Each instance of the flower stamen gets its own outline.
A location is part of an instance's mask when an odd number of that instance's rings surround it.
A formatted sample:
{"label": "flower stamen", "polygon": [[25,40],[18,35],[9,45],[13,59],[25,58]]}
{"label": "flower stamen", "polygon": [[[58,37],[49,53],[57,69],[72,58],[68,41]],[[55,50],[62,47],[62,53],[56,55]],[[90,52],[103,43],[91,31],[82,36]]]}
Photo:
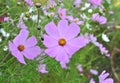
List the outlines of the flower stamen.
{"label": "flower stamen", "polygon": [[59,45],[64,46],[66,44],[66,40],[63,38],[62,38],[58,41]]}
{"label": "flower stamen", "polygon": [[25,49],[24,45],[19,45],[18,48],[19,51],[23,51]]}

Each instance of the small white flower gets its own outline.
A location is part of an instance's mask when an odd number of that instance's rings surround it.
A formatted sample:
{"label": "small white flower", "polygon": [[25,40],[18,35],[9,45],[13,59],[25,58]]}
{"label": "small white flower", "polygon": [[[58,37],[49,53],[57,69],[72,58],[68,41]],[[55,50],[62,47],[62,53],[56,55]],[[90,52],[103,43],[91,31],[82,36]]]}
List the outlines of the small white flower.
{"label": "small white flower", "polygon": [[0,42],[2,42],[2,38],[0,36]]}
{"label": "small white flower", "polygon": [[105,42],[109,42],[110,41],[106,34],[102,34],[102,38]]}
{"label": "small white flower", "polygon": [[92,30],[92,28],[90,28],[91,25],[87,23],[86,24],[87,29]]}
{"label": "small white flower", "polygon": [[6,33],[4,29],[2,27],[0,30],[0,33],[2,33],[2,36],[8,38],[10,35],[10,33]]}
{"label": "small white flower", "polygon": [[92,9],[88,9],[88,12],[91,13],[94,11]]}
{"label": "small white flower", "polygon": [[6,33],[4,29],[2,27],[0,30],[0,31],[2,34],[4,38],[6,35]]}
{"label": "small white flower", "polygon": [[34,6],[29,8],[29,13],[31,13],[35,11],[36,9]]}
{"label": "small white flower", "polygon": [[89,8],[90,7],[90,3],[85,3],[85,8]]}
{"label": "small white flower", "polygon": [[8,50],[8,47],[6,46],[4,46],[3,50],[6,51]]}
{"label": "small white flower", "polygon": [[87,9],[84,7],[81,8],[82,12],[83,11]]}
{"label": "small white flower", "polygon": [[111,4],[111,0],[107,0],[108,4]]}
{"label": "small white flower", "polygon": [[10,33],[6,33],[6,36],[4,37],[8,38],[10,35]]}
{"label": "small white flower", "polygon": [[38,15],[32,15],[30,18],[34,21],[36,21],[38,17]]}

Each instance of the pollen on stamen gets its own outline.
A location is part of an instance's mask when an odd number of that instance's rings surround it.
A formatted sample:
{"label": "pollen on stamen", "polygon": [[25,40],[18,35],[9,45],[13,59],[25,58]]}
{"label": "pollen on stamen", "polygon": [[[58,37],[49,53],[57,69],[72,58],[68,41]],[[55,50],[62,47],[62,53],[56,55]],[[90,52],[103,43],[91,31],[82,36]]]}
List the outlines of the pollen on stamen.
{"label": "pollen on stamen", "polygon": [[66,40],[63,38],[61,38],[58,42],[60,46],[64,46],[66,44]]}
{"label": "pollen on stamen", "polygon": [[23,51],[25,49],[24,45],[19,45],[18,48],[19,51]]}

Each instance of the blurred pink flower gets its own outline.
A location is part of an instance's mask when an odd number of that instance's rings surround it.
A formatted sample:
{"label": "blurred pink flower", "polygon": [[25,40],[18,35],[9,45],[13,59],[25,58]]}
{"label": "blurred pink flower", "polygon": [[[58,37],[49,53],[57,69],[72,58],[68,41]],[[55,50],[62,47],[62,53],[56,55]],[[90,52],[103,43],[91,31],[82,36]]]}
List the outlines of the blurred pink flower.
{"label": "blurred pink flower", "polygon": [[76,66],[78,67],[77,68],[80,74],[83,73],[83,69],[81,64],[80,64]]}
{"label": "blurred pink flower", "polygon": [[83,2],[80,0],[75,0],[73,4],[75,7],[80,7],[80,6]]}
{"label": "blurred pink flower", "polygon": [[90,72],[95,75],[98,75],[98,71],[93,69],[90,69]]}
{"label": "blurred pink flower", "polygon": [[95,83],[94,79],[92,77],[89,83]]}
{"label": "blurred pink flower", "polygon": [[105,54],[105,56],[110,57],[110,54],[109,54],[107,49],[101,44],[98,42],[97,43],[97,39],[92,33],[89,37],[90,41],[99,48],[100,52],[103,54]]}
{"label": "blurred pink flower", "polygon": [[96,13],[92,15],[92,20],[99,23],[100,24],[105,24],[107,22],[107,18],[103,16],[101,16],[97,13]]}
{"label": "blurred pink flower", "polygon": [[73,54],[81,48],[85,46],[86,46],[87,42],[88,44],[88,39],[85,39],[84,36],[78,36],[79,32],[80,34],[80,29],[78,25],[74,23],[72,23],[69,25],[68,26],[68,21],[66,20],[60,20],[58,24],[58,26],[56,26],[54,22],[52,22],[48,23],[45,27],[45,31],[46,31],[48,35],[44,34],[44,42],[43,40],[44,45],[48,48],[45,51],[45,53],[49,55],[51,57],[56,59],[61,64],[62,68],[66,68],[66,64],[69,63],[69,59],[71,58]]}
{"label": "blurred pink flower", "polygon": [[24,0],[27,4],[29,6],[33,6],[34,4],[32,0]]}
{"label": "blurred pink flower", "polygon": [[20,18],[17,24],[17,27],[23,29],[27,29],[27,27],[24,23],[22,19],[23,18]]}
{"label": "blurred pink flower", "polygon": [[24,56],[27,58],[32,60],[33,59],[36,57],[38,56],[36,55],[39,55],[41,51],[40,47],[36,46],[37,42],[37,39],[33,36],[27,39],[29,33],[26,29],[22,29],[18,35],[14,38],[13,42],[9,41],[9,48],[12,55],[17,58],[18,61],[23,64],[27,64],[26,63],[24,59]]}
{"label": "blurred pink flower", "polygon": [[[107,71],[103,71],[99,76],[98,79],[99,77],[99,83],[114,83],[114,80],[112,78],[108,78],[109,74],[110,73],[104,73]],[[89,83],[95,83],[94,79],[92,77]]]}
{"label": "blurred pink flower", "polygon": [[44,74],[44,73],[48,73],[48,71],[46,69],[46,64],[40,64],[37,69],[37,71]]}
{"label": "blurred pink flower", "polygon": [[48,2],[47,9],[52,8],[53,8],[57,5],[55,1],[56,0],[48,0]]}
{"label": "blurred pink flower", "polygon": [[65,18],[66,20],[66,9],[65,8],[63,9],[60,7],[58,10],[59,17],[64,20]]}
{"label": "blurred pink flower", "polygon": [[102,0],[88,0],[88,2],[92,4],[94,7],[99,5],[102,4]]}
{"label": "blurred pink flower", "polygon": [[114,11],[109,11],[109,14],[114,14]]}
{"label": "blurred pink flower", "polygon": [[67,16],[66,18],[71,22],[73,22],[79,25],[84,25],[84,21],[83,21],[78,18],[74,18],[71,16]]}
{"label": "blurred pink flower", "polygon": [[114,83],[114,82],[112,78],[107,78],[109,75],[109,73],[104,73],[107,71],[104,70],[99,76],[99,83]]}

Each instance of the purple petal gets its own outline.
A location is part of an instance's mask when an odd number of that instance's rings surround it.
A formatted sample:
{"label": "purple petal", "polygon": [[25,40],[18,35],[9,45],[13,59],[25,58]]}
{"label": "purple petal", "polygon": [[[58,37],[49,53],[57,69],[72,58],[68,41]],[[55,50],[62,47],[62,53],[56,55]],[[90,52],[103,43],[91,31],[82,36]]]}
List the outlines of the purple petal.
{"label": "purple petal", "polygon": [[61,37],[64,37],[68,30],[68,21],[66,20],[60,20],[58,24],[58,30],[60,34]]}
{"label": "purple petal", "polygon": [[62,19],[66,19],[66,9],[59,8],[58,11],[59,17]]}
{"label": "purple petal", "polygon": [[33,59],[37,57],[37,55],[39,55],[41,51],[40,47],[36,46],[29,48],[26,49],[22,52],[26,58],[31,59]]}
{"label": "purple petal", "polygon": [[26,63],[22,54],[23,53],[21,53],[17,50],[18,51],[13,51],[11,52],[14,57],[16,57],[19,62],[23,64],[27,64]]}
{"label": "purple petal", "polygon": [[44,39],[43,44],[47,47],[52,47],[58,45],[58,41],[51,37],[47,35],[44,35]]}
{"label": "purple petal", "polygon": [[107,18],[103,17],[105,16],[100,16],[99,21],[100,24],[105,24],[107,22]]}
{"label": "purple petal", "polygon": [[59,39],[59,33],[57,28],[55,24],[53,23],[55,22],[52,22],[48,23],[45,27],[45,29],[48,35],[56,39]]}
{"label": "purple petal", "polygon": [[90,83],[95,83],[94,79],[92,78],[91,77]]}
{"label": "purple petal", "polygon": [[70,59],[74,53],[80,49],[77,47],[72,46],[68,44],[64,46],[64,48],[69,57]]}
{"label": "purple petal", "polygon": [[81,36],[80,37],[72,39],[72,40],[66,42],[69,44],[69,45],[80,49],[81,48],[86,46],[89,42],[89,40],[84,38],[85,37]]}
{"label": "purple petal", "polygon": [[32,0],[24,0],[27,4],[29,6],[33,6],[34,4]]}
{"label": "purple petal", "polygon": [[49,56],[53,58],[56,57],[56,56],[59,52],[60,48],[61,49],[63,48],[59,46],[54,46],[56,47],[52,47],[45,50],[45,53],[49,55]]}
{"label": "purple petal", "polygon": [[38,66],[38,70],[37,68],[38,72],[39,72],[43,74],[45,73],[49,73],[48,72],[46,69],[46,64],[41,64]]}
{"label": "purple petal", "polygon": [[60,62],[61,66],[63,69],[67,69],[68,67],[67,68],[66,63],[62,62]]}
{"label": "purple petal", "polygon": [[11,51],[16,51],[17,49],[17,48],[10,40],[8,45],[9,45],[10,52]]}
{"label": "purple petal", "polygon": [[32,47],[36,45],[37,44],[37,40],[35,36],[34,36],[30,37],[30,38],[26,40],[25,44],[24,44],[26,48]]}
{"label": "purple petal", "polygon": [[94,21],[98,21],[98,20],[100,16],[98,13],[96,13],[92,15],[92,20]]}
{"label": "purple petal", "polygon": [[27,29],[27,27],[24,23],[22,19],[23,18],[20,18],[18,24],[17,22],[17,27],[23,29]]}
{"label": "purple petal", "polygon": [[26,39],[27,39],[29,32],[27,30],[23,29],[22,29],[18,35],[17,35],[13,41],[16,46],[19,46],[20,44],[24,44]]}
{"label": "purple petal", "polygon": [[80,29],[78,25],[75,23],[71,23],[69,26],[68,31],[67,31],[65,36],[67,40],[69,40],[75,37],[80,33]]}
{"label": "purple petal", "polygon": [[59,50],[59,51],[56,57],[55,58],[58,62],[63,63],[68,63],[69,62],[69,58],[67,54],[63,48],[61,47]]}
{"label": "purple petal", "polygon": [[98,75],[98,71],[93,69],[90,69],[90,72],[95,75]]}
{"label": "purple petal", "polygon": [[108,78],[101,83],[114,83],[113,79],[112,78]]}

